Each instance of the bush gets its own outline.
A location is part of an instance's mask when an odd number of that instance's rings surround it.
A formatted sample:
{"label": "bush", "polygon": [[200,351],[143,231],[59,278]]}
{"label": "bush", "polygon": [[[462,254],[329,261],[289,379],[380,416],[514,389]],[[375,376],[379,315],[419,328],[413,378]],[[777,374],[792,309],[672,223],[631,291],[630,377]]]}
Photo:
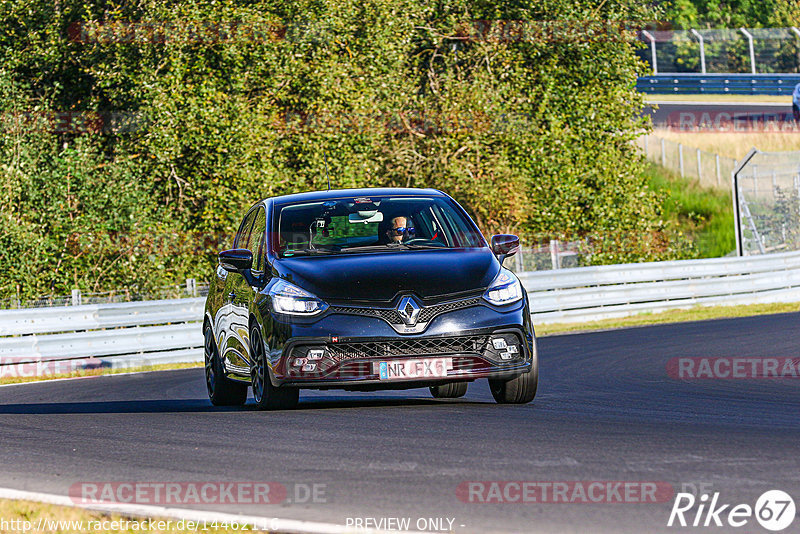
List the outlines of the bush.
{"label": "bush", "polygon": [[[679,257],[682,253],[663,226],[658,195],[648,188],[641,159],[630,141],[647,125],[638,116],[643,102],[633,87],[643,68],[629,40],[574,34],[587,21],[634,21],[653,17],[635,1],[545,0],[500,4],[458,0],[433,4],[419,0],[372,0],[173,2],[122,4],[32,0],[0,0],[0,23],[9,30],[0,39],[1,105],[7,114],[48,110],[122,116],[126,126],[59,131],[6,127],[2,140],[4,203],[6,258],[17,266],[3,273],[0,296],[136,285],[142,288],[189,275],[206,279],[221,237],[232,234],[244,210],[258,198],[324,187],[326,154],[335,186],[416,186],[443,189],[465,205],[486,234],[511,230],[530,240],[592,238],[604,245],[595,262],[630,261]],[[546,31],[545,21],[576,21],[569,35]]]}

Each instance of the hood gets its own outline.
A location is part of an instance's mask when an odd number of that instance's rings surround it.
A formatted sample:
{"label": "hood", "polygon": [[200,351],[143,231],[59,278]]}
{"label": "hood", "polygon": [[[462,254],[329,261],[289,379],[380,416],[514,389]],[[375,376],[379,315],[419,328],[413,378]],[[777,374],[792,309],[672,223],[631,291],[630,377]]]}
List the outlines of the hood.
{"label": "hood", "polygon": [[272,267],[278,276],[311,292],[324,300],[343,300],[390,301],[400,293],[413,293],[424,299],[486,288],[497,275],[500,268],[499,263],[489,249],[456,249],[422,250],[289,258],[275,260]]}

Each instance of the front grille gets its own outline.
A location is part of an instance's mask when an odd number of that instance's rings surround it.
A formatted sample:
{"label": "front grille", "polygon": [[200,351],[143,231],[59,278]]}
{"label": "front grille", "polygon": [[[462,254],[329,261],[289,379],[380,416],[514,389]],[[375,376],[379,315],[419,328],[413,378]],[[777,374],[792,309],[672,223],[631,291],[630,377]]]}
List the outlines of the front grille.
{"label": "front grille", "polygon": [[371,317],[378,317],[391,324],[402,324],[402,319],[395,309],[379,308],[364,308],[341,306],[331,306],[330,309],[332,313],[355,315]]}
{"label": "front grille", "polygon": [[[380,318],[392,325],[400,325],[404,323],[403,320],[395,308],[377,308],[355,307],[335,305],[330,308],[332,313],[356,315]],[[416,323],[426,324],[439,315],[453,311],[478,305],[481,298],[472,298],[462,300],[454,301],[422,307]]]}
{"label": "front grille", "polygon": [[481,299],[477,298],[473,298],[430,306],[422,308],[418,319],[419,322],[426,323],[433,319],[436,316],[445,313],[477,305]]}
{"label": "front grille", "polygon": [[382,341],[352,342],[332,343],[326,346],[331,359],[336,362],[353,359],[397,357],[402,356],[430,356],[440,354],[471,353],[482,354],[488,344],[488,336],[484,335],[432,338],[401,339]]}

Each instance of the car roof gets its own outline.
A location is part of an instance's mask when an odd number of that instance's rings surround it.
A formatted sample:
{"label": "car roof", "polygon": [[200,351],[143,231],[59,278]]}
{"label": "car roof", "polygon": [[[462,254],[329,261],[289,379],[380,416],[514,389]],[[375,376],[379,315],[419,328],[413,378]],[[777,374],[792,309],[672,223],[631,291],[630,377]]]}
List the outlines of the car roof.
{"label": "car roof", "polygon": [[352,189],[337,189],[299,193],[268,198],[263,200],[265,204],[269,202],[282,204],[309,201],[313,201],[344,198],[380,196],[391,196],[396,195],[400,196],[419,195],[441,197],[447,196],[442,192],[436,189],[422,188],[354,188]]}

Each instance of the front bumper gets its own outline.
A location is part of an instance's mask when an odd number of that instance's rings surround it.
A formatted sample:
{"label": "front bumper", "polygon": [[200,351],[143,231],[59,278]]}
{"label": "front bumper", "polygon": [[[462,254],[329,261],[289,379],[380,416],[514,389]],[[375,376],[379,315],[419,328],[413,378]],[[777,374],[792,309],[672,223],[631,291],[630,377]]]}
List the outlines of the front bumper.
{"label": "front bumper", "polygon": [[[511,377],[530,370],[536,342],[518,326],[463,331],[441,335],[374,337],[351,337],[329,336],[294,338],[285,345],[279,359],[272,364],[273,385],[288,385],[302,387],[360,389],[364,386],[372,386],[376,389],[388,388],[417,387],[445,382],[473,380],[479,378]],[[380,362],[443,359],[448,363],[446,376],[380,379]]]}

